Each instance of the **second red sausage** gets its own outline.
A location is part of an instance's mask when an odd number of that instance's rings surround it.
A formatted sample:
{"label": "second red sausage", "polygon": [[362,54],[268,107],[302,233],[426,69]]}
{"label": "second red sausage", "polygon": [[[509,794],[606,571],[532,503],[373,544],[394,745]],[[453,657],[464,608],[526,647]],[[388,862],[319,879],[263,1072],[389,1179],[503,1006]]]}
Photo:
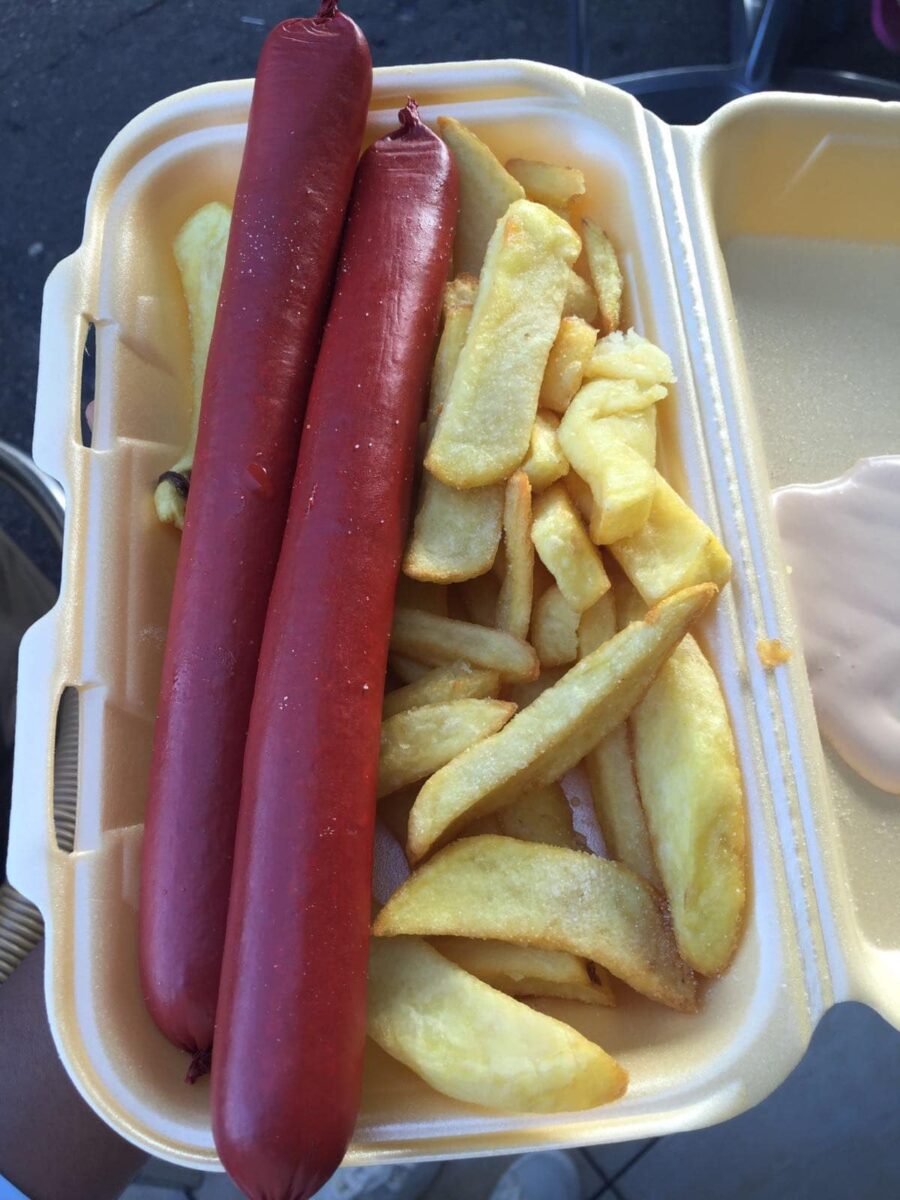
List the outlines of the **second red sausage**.
{"label": "second red sausage", "polygon": [[226,1169],[252,1200],[304,1200],[320,1187],[339,1164],[354,1126],[359,1099],[366,1022],[365,999],[370,916],[372,848],[382,700],[395,587],[406,534],[416,440],[452,243],[457,205],[456,173],[447,149],[408,107],[401,114],[402,128],[372,145],[361,161],[352,195],[333,298],[311,392],[290,512],[265,627],[246,750],[239,824],[213,1062],[213,1126],[216,1145]]}

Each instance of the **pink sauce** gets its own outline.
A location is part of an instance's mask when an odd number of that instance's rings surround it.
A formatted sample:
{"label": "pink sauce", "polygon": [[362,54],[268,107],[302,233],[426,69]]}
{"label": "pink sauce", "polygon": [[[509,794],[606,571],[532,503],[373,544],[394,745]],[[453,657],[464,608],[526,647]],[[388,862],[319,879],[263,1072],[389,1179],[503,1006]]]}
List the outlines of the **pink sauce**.
{"label": "pink sauce", "polygon": [[774,492],[775,517],[784,545],[820,730],[845,761],[872,784],[888,792],[900,795],[900,455],[864,459],[841,478],[817,485],[787,487]]}

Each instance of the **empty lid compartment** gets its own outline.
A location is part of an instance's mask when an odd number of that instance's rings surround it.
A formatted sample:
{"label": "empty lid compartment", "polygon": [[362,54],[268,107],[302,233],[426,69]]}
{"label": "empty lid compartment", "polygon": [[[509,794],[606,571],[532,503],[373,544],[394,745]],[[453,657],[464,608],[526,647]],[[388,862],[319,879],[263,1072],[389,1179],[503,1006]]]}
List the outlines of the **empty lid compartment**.
{"label": "empty lid compartment", "polygon": [[821,104],[783,100],[782,107],[738,107],[711,138],[708,153],[713,214],[727,272],[772,486],[821,481],[844,473],[859,457],[900,452],[900,407],[896,382],[900,376],[900,340],[897,336],[897,314],[900,309],[900,106],[863,103]]}
{"label": "empty lid compartment", "polygon": [[[900,287],[900,105],[806,97],[772,96],[737,102],[696,134],[687,205],[696,214],[701,268],[709,271],[726,329],[735,330],[733,376],[737,396],[749,400],[749,453],[774,488],[828,481],[845,474],[862,458],[900,454],[900,338],[897,333]],[[807,753],[813,867],[834,979],[835,997],[865,999],[896,1024],[900,1019],[900,911],[892,899],[900,844],[900,798],[867,782],[824,738]],[[860,575],[869,572],[867,592],[900,623],[900,601],[877,598],[891,524],[878,513],[878,533],[864,556],[839,544],[832,506],[803,524],[802,554],[795,527],[784,545],[785,593],[813,646],[810,616],[837,602],[851,645],[861,620]],[[800,723],[812,717],[805,683],[794,670],[792,701]],[[807,660],[818,705],[823,705],[821,653]],[[801,592],[814,562],[817,590]],[[824,656],[838,657],[842,647],[827,643]],[[802,628],[792,641],[799,651]]]}

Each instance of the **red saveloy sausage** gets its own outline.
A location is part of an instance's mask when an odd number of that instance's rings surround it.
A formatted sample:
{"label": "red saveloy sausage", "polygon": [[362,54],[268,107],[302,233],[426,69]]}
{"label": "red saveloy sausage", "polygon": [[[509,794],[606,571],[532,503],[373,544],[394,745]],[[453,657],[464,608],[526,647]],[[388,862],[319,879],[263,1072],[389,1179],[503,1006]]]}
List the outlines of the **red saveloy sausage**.
{"label": "red saveloy sausage", "polygon": [[177,571],[163,670],[144,838],[140,916],[140,964],[143,992],[153,1020],[171,1041],[194,1055],[188,1077],[193,1080],[208,1067],[223,949],[244,748],[266,610],[286,520],[306,403],[324,322],[371,94],[371,58],[362,32],[331,3],[324,3],[315,18],[287,20],[270,32],[260,58],[234,208],[218,311],[206,370],[197,449]]}
{"label": "red saveloy sausage", "polygon": [[266,622],[249,730],[212,1071],[214,1140],[227,1171],[253,1200],[304,1200],[322,1185],[342,1160],[357,1114],[366,1026],[366,981],[370,917],[372,850],[382,697],[395,588],[407,526],[416,441],[458,208],[455,167],[444,144],[420,122],[412,102],[400,113],[401,128],[376,142],[361,159],[350,207],[334,293],[314,379],[287,526]]}

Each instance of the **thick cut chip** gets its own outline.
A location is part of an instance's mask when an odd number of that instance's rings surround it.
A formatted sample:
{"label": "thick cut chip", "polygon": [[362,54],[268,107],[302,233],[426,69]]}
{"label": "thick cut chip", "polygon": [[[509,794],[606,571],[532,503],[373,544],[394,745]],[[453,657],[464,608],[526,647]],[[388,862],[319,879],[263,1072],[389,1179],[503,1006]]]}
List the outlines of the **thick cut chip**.
{"label": "thick cut chip", "polygon": [[596,294],[590,284],[574,271],[570,271],[567,277],[567,285],[565,298],[563,306],[563,317],[577,317],[590,324],[595,323],[598,315],[598,302]]}
{"label": "thick cut chip", "polygon": [[394,605],[414,608],[440,615],[447,616],[447,587],[414,580],[401,574],[398,578]]}
{"label": "thick cut chip", "polygon": [[519,470],[509,480],[506,487],[504,506],[504,544],[506,569],[497,600],[496,615],[496,626],[522,639],[527,639],[531,619],[534,557],[531,536],[531,486],[525,473]]}
{"label": "thick cut chip", "polygon": [[656,462],[656,406],[651,406],[638,413],[614,413],[610,416],[602,416],[598,422],[602,436],[613,442],[624,445],[641,457],[648,467],[654,467]]}
{"label": "thick cut chip", "polygon": [[610,589],[610,583],[599,553],[591,541],[568,493],[562,483],[557,483],[542,494],[535,503],[531,536],[536,550],[541,560],[553,576],[559,589],[571,607],[580,613],[588,609]]}
{"label": "thick cut chip", "polygon": [[667,395],[665,386],[653,384],[645,386],[633,380],[614,380],[598,378],[589,381],[580,388],[575,398],[579,404],[580,419],[597,419],[622,414],[641,414],[650,408]]}
{"label": "thick cut chip", "polygon": [[400,886],[377,916],[373,930],[378,937],[412,934],[490,938],[548,949],[563,950],[598,963],[639,992],[663,1004],[685,1011],[696,1011],[696,979],[681,958],[654,889],[627,867],[584,852],[489,835],[461,839],[438,853]]}
{"label": "thick cut chip", "polygon": [[596,341],[597,333],[593,327],[578,317],[564,315],[549,355],[539,397],[539,405],[557,413],[563,413],[581,386],[585,365],[590,357]]}
{"label": "thick cut chip", "polygon": [[497,670],[504,679],[512,682],[536,678],[539,672],[539,662],[532,646],[502,631],[483,627],[472,623],[439,617],[409,609],[397,608],[395,612],[391,640],[392,649],[396,653],[430,665],[438,665],[462,660],[478,667]]}
{"label": "thick cut chip", "polygon": [[[461,491],[448,486],[424,470],[420,487],[417,511],[403,561],[403,573],[416,579],[444,582],[466,580],[490,570],[500,540],[503,496],[501,486]],[[444,325],[433,368],[427,422],[426,438],[429,443],[444,404],[468,329],[479,281],[470,276],[462,275],[446,286],[444,298]]]}
{"label": "thick cut chip", "polygon": [[500,586],[498,580],[491,572],[477,577],[458,585],[457,591],[462,600],[468,619],[480,625],[492,628],[497,627],[497,608]]}
{"label": "thick cut chip", "polygon": [[474,818],[503,807],[528,790],[555,781],[585,757],[586,753],[626,718],[686,630],[717,592],[709,583],[677,593],[650,611],[643,622],[634,622],[569,670],[564,677],[511,720],[504,729],[463,753],[428,779],[419,794],[410,819],[408,854],[416,862]]}
{"label": "thick cut chip", "polygon": [[[522,840],[566,847],[572,849],[583,849],[584,845],[573,827],[572,813],[564,792],[559,783],[554,783],[530,791],[506,807],[474,821],[465,827],[462,836],[474,836],[487,833],[500,834]],[[410,804],[406,811],[407,828]]]}
{"label": "thick cut chip", "polygon": [[655,406],[651,405],[638,412],[625,412],[612,414],[599,419],[597,423],[605,437],[623,444],[640,456],[650,467],[654,466],[656,458],[656,439],[657,415]]}
{"label": "thick cut chip", "polygon": [[598,416],[598,410],[605,393],[632,390],[637,394],[644,390],[655,400],[665,395],[665,388],[641,389],[630,381],[598,381],[581,389],[562,418],[558,433],[561,446],[573,468],[591,489],[593,504],[590,526],[590,537],[596,544],[608,544],[637,532],[649,517],[655,489],[655,470],[656,417],[654,403],[637,411]]}
{"label": "thick cut chip", "polygon": [[529,453],[523,464],[522,468],[530,483],[533,492],[541,492],[568,473],[569,465],[560,447],[557,435],[559,419],[556,414],[540,410],[536,415],[531,437]]}
{"label": "thick cut chip", "polygon": [[[584,849],[586,844],[574,828],[571,809],[561,786],[557,783],[534,789],[509,805],[474,821],[466,826],[461,835],[466,837],[487,834],[498,834],[526,841],[558,846],[570,849]],[[405,813],[407,831],[412,799]]]}
{"label": "thick cut chip", "polygon": [[598,380],[589,381],[578,392],[561,420],[560,429],[564,427],[568,438],[589,437],[593,426],[598,426],[597,435],[602,434],[604,439],[614,437],[628,445],[652,465],[655,460],[656,438],[656,419],[655,404],[666,396],[666,388],[658,384],[646,388],[630,380]]}
{"label": "thick cut chip", "polygon": [[429,671],[417,681],[388,693],[384,698],[382,713],[384,719],[417,707],[456,700],[496,698],[500,684],[499,674],[495,671],[474,668],[465,662],[457,662],[444,667],[438,667]]}
{"label": "thick cut chip", "polygon": [[489,986],[447,959],[420,938],[372,939],[369,963],[368,1004],[368,1035],[387,1053],[409,1067],[436,1090],[461,1101],[509,1112],[568,1112],[592,1108],[619,1098],[627,1087],[627,1074],[611,1057],[572,1028]]}
{"label": "thick cut chip", "polygon": [[502,485],[462,490],[448,486],[425,471],[422,478],[417,511],[403,562],[403,573],[416,579],[445,583],[471,579],[490,570],[495,557],[501,534],[504,491]]}
{"label": "thick cut chip", "polygon": [[524,198],[525,190],[502,165],[489,148],[467,127],[453,118],[441,117],[437,122],[440,135],[450,149],[457,167],[459,183],[459,212],[454,245],[454,263],[457,271],[478,275],[482,268],[487,247],[496,225],[513,202]]}
{"label": "thick cut chip", "polygon": [[616,609],[613,591],[609,589],[599,601],[581,615],[578,634],[578,650],[580,658],[584,658],[615,636],[619,629],[616,620]]}
{"label": "thick cut chip", "polygon": [[677,590],[709,580],[721,589],[731,576],[731,558],[712,531],[657,472],[651,508],[646,522],[636,533],[610,545],[611,552],[646,603],[653,604]]}
{"label": "thick cut chip", "polygon": [[620,326],[623,285],[623,277],[613,246],[602,229],[586,217],[582,223],[584,247],[590,273],[597,296],[601,333],[605,336]]}
{"label": "thick cut chip", "polygon": [[506,169],[524,187],[527,198],[555,209],[565,208],[571,200],[585,193],[585,184],[584,175],[579,169],[519,158],[507,160]]}
{"label": "thick cut chip", "polygon": [[589,419],[595,420],[619,414],[639,414],[646,411],[667,395],[666,386],[656,384],[645,386],[633,380],[598,379],[586,381],[575,396],[570,409],[574,408],[574,413],[567,410],[566,416],[581,421]]}
{"label": "thick cut chip", "polygon": [[[623,722],[586,755],[584,764],[590,784],[594,809],[607,851],[612,858],[624,863],[655,886],[660,884],[636,779],[627,724]],[[608,593],[582,616],[579,631],[579,655],[585,657],[614,636],[617,631],[615,606],[612,591]]]}
{"label": "thick cut chip", "polygon": [[625,333],[615,331],[598,341],[584,368],[584,376],[589,379],[600,378],[633,380],[645,388],[657,384],[670,384],[676,381],[671,361],[665,351],[640,335],[632,328]]}
{"label": "thick cut chip", "polygon": [[577,657],[577,639],[579,614],[566,599],[556,585],[552,585],[539,596],[534,605],[531,633],[531,640],[542,667],[556,667],[574,662]]}
{"label": "thick cut chip", "polygon": [[443,325],[432,370],[426,424],[429,441],[445,401],[468,330],[478,286],[478,280],[472,276],[460,275],[445,286],[443,305]]}
{"label": "thick cut chip", "polygon": [[493,814],[497,820],[499,833],[526,841],[543,843],[574,849],[582,848],[573,826],[572,813],[562,787],[557,783],[551,783],[528,792],[517,801]]}
{"label": "thick cut chip", "polygon": [[655,853],[670,908],[675,937],[683,958],[703,975],[718,975],[731,961],[741,930],[746,897],[745,860],[745,819],[741,778],[727,710],[716,676],[695,640],[687,635],[672,655],[631,717],[637,773]]}
{"label": "thick cut chip", "polygon": [[156,487],[154,502],[159,520],[183,528],[187,499],[187,489],[183,484],[189,481],[193,465],[206,365],[218,301],[231,220],[231,209],[217,201],[203,206],[188,219],[175,237],[173,249],[188,310],[191,339],[192,395],[191,432],[183,454],[166,472]]}
{"label": "thick cut chip", "polygon": [[556,997],[614,1008],[616,1002],[608,974],[602,969],[566,952],[545,950],[498,941],[448,937],[433,938],[432,944],[441,954],[484,982],[508,995],[528,997]]}
{"label": "thick cut chip", "polygon": [[580,240],[568,224],[544,207],[522,199],[512,204],[491,239],[467,336],[425,460],[426,469],[452,487],[471,488],[504,481],[527,455],[541,384],[549,352],[558,331],[569,268],[580,250]]}
{"label": "thick cut chip", "polygon": [[590,524],[590,537],[598,545],[609,545],[640,530],[649,516],[652,503],[654,478],[652,465],[625,443],[613,438],[606,440],[592,448],[593,459],[590,465],[582,464],[594,497],[594,511]]}
{"label": "thick cut chip", "polygon": [[220,202],[211,202],[198,209],[182,226],[173,242],[173,252],[181,276],[182,288],[188,305],[192,346],[192,374],[195,403],[198,407],[202,392],[207,358],[217,308],[225,255],[231,224],[231,209]]}
{"label": "thick cut chip", "polygon": [[621,630],[629,623],[643,619],[648,607],[634,587],[618,565],[614,561],[611,565],[611,578],[614,582],[613,593],[617,629]]}
{"label": "thick cut chip", "polygon": [[609,856],[626,865],[658,889],[661,885],[637,783],[628,727],[623,723],[587,755],[584,763],[591,789],[594,810]]}
{"label": "thick cut chip", "polygon": [[574,471],[569,471],[564,481],[568,492],[583,519],[590,525],[593,516],[594,508],[593,494],[589,485]]}
{"label": "thick cut chip", "polygon": [[501,728],[515,712],[515,704],[497,700],[481,699],[463,699],[421,706],[401,712],[382,721],[377,790],[377,797],[384,796],[425,778],[471,745]]}
{"label": "thick cut chip", "polygon": [[660,385],[644,387],[631,380],[612,380],[596,379],[585,384],[575,396],[561,420],[559,436],[576,446],[582,442],[593,444],[615,439],[625,443],[651,465],[655,462],[656,439],[656,403],[666,396],[666,388]]}

